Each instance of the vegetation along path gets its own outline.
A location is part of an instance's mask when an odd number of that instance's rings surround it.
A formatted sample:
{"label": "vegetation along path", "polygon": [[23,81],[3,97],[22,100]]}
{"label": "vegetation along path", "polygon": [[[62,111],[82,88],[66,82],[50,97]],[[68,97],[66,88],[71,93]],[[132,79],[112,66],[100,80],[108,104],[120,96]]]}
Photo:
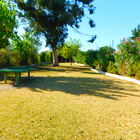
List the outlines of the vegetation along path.
{"label": "vegetation along path", "polygon": [[[9,89],[3,88],[0,92],[0,140],[35,140],[33,139],[42,140],[140,140],[140,89],[139,85],[98,74],[90,71],[88,67],[73,65],[72,67],[68,64],[61,64],[61,67],[41,66],[37,71],[33,71],[31,80],[23,79],[20,86]],[[1,80],[0,85],[4,85]]]}

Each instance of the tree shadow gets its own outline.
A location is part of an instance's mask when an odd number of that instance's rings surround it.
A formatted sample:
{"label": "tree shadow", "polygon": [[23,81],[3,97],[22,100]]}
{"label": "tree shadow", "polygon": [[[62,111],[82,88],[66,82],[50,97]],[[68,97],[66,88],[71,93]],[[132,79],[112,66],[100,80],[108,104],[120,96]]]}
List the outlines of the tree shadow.
{"label": "tree shadow", "polygon": [[87,70],[89,71],[89,68],[85,66],[81,67],[77,67],[71,66],[67,67],[69,66],[61,66],[54,68],[56,67],[51,66],[47,67],[43,66],[37,67],[38,70],[43,71],[49,71],[62,72],[67,72],[74,71],[83,72]]}
{"label": "tree shadow", "polygon": [[140,97],[139,95],[135,95],[130,93],[128,93],[125,91],[127,90],[122,87],[115,84],[112,80],[108,80],[102,81],[101,79],[85,77],[33,77],[29,80],[25,79],[23,79],[21,83],[17,88],[27,87],[28,88],[33,91],[40,92],[40,90],[51,91],[59,91],[78,96],[81,95],[88,95],[101,97],[103,98],[116,100],[118,99],[117,97],[135,96]]}
{"label": "tree shadow", "polygon": [[[95,96],[100,97],[107,99],[117,100],[119,97],[123,97],[132,96],[140,97],[140,95],[138,93],[140,93],[140,90],[135,88],[136,87],[131,84],[125,85],[129,87],[132,86],[132,88],[127,89],[120,80],[112,80],[108,78],[102,79],[97,77],[97,75],[95,79],[92,75],[92,79],[89,74],[96,74],[93,72],[89,71],[89,68],[87,67],[63,66],[58,67],[44,66],[39,66],[33,75],[36,75],[36,71],[38,74],[38,71],[40,76],[41,74],[41,77],[31,77],[30,79],[23,77],[19,85],[14,87],[18,88],[22,88],[25,87],[33,91],[37,92],[41,92],[41,90],[48,91],[59,91],[78,96],[83,95]],[[68,74],[66,77],[61,76],[49,76],[47,77],[43,76],[47,71],[59,73],[60,72],[61,73],[65,72],[65,73],[74,71],[76,75],[76,72],[81,72],[81,76],[79,77],[71,76],[71,74],[68,78]],[[135,93],[137,94],[133,94],[132,92],[137,92]],[[81,77],[82,75],[83,72],[83,77]],[[86,75],[87,73],[87,77]]]}

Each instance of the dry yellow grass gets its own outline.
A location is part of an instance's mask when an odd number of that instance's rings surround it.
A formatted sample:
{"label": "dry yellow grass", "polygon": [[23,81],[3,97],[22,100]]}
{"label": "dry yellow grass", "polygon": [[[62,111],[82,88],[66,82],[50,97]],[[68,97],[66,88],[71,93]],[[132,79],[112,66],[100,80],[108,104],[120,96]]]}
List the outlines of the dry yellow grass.
{"label": "dry yellow grass", "polygon": [[140,140],[140,86],[129,82],[123,81],[102,75],[89,71],[87,67],[73,65],[72,67],[68,64],[61,64],[60,67],[41,66],[38,70],[31,73],[32,77],[31,80],[23,79],[19,87],[12,87],[9,85],[4,85],[2,81],[0,83],[0,140],[73,140]]}

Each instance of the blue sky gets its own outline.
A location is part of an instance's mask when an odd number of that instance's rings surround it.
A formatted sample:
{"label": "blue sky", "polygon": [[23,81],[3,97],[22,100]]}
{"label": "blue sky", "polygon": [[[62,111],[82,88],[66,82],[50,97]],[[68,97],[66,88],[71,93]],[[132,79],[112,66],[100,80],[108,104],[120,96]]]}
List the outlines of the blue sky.
{"label": "blue sky", "polygon": [[136,28],[139,23],[140,25],[140,0],[95,0],[94,5],[96,6],[96,10],[92,18],[96,24],[96,28],[92,29],[88,28],[87,23],[87,21],[84,17],[83,22],[81,25],[80,31],[83,32],[90,34],[94,34],[97,35],[97,38],[93,44],[87,42],[87,39],[88,41],[89,37],[79,35],[71,30],[69,30],[69,37],[79,39],[81,42],[83,46],[80,48],[85,51],[89,49],[97,49],[103,46],[108,45],[112,45],[112,40],[114,40],[114,48],[117,48],[117,46],[123,38],[127,38],[131,36],[132,34],[132,29]]}
{"label": "blue sky", "polygon": [[[139,23],[140,25],[140,7],[139,9],[140,4],[140,0],[95,0],[94,5],[96,6],[96,10],[94,14],[93,13],[92,18],[96,24],[96,27],[91,29],[88,25],[88,20],[85,18],[83,18],[83,22],[80,24],[81,26],[79,30],[80,31],[87,34],[92,35],[97,35],[97,38],[93,44],[87,42],[90,38],[86,36],[81,35],[73,31],[73,29],[69,29],[69,35],[67,39],[68,41],[70,38],[75,39],[79,39],[82,44],[81,50],[85,51],[89,49],[94,49],[94,50],[106,45],[112,45],[112,39],[114,42],[114,48],[117,48],[117,46],[123,38],[127,38],[131,36],[132,34],[132,29],[136,28]],[[41,47],[43,48],[39,51],[45,51],[46,49],[45,47]]]}

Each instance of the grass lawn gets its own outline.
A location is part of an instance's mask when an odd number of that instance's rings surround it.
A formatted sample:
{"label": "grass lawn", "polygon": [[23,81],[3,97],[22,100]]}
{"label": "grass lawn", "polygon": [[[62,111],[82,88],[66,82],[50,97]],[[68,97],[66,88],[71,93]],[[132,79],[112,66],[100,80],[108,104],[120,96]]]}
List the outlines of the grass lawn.
{"label": "grass lawn", "polygon": [[140,85],[135,84],[91,72],[87,67],[74,65],[72,67],[68,64],[61,64],[61,67],[41,66],[37,71],[31,72],[32,77],[31,80],[23,79],[19,87],[11,87],[13,86],[3,84],[3,81],[0,81],[0,140],[140,140]]}

